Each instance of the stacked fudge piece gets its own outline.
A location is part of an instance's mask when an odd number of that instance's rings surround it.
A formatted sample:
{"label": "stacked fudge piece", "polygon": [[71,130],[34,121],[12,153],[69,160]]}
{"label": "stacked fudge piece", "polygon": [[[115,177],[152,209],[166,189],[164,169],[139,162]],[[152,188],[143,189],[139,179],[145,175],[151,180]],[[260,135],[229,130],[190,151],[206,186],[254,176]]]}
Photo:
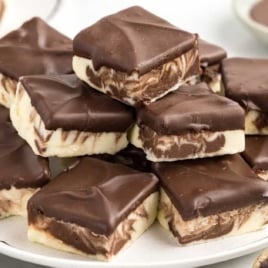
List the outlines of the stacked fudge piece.
{"label": "stacked fudge piece", "polygon": [[[11,124],[3,112],[3,139],[9,135],[10,144],[4,143],[0,148],[0,158],[3,154],[3,170],[7,170],[0,179],[0,192],[4,198],[0,203],[0,217],[24,214],[27,201],[28,225],[28,236],[30,240],[55,248],[101,260],[109,260],[122,249],[129,245],[151,226],[157,216],[161,225],[168,230],[181,244],[185,244],[257,230],[268,222],[268,184],[257,177],[253,168],[239,154],[245,150],[245,128],[254,115],[260,122],[265,111],[255,109],[256,104],[265,103],[258,96],[264,89],[265,81],[261,80],[257,97],[248,102],[254,106],[252,113],[244,106],[245,100],[234,95],[240,91],[229,84],[228,71],[231,77],[235,72],[226,67],[231,59],[226,59],[226,53],[222,48],[199,39],[197,35],[182,30],[140,7],[132,7],[106,17],[78,33],[73,42],[73,52],[69,40],[37,18],[25,23],[21,28],[0,39],[0,51],[4,56],[0,63],[2,78],[2,104],[10,108]],[[50,181],[51,177],[47,158],[62,157],[66,165],[68,157],[76,157],[67,168]],[[18,191],[22,197],[15,203],[12,191]],[[227,98],[222,96],[221,69]],[[22,65],[30,58],[34,58],[34,64]],[[241,97],[250,95],[241,88]],[[15,208],[6,209],[11,202]],[[70,54],[72,58],[73,74],[70,62]],[[260,132],[265,134],[265,125]],[[246,79],[248,74],[241,74]]]}

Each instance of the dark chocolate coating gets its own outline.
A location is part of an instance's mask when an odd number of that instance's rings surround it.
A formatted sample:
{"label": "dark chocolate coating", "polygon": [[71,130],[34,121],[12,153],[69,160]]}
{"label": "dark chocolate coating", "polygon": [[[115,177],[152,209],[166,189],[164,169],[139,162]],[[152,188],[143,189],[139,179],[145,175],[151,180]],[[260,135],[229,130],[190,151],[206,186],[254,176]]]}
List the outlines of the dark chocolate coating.
{"label": "dark chocolate coating", "polygon": [[184,134],[190,132],[199,132],[203,130],[208,131],[220,131],[240,129],[244,129],[244,112],[238,104],[226,98],[213,93],[212,92],[205,83],[201,83],[193,86],[183,86],[176,91],[149,105],[138,110],[137,117],[139,126],[141,127],[145,125],[149,127],[159,134],[170,135],[174,134],[175,135]]}
{"label": "dark chocolate coating", "polygon": [[259,268],[268,268],[268,259],[266,259],[262,261]]}
{"label": "dark chocolate coating", "polygon": [[50,183],[30,199],[28,205],[29,223],[36,218],[36,213],[41,213],[47,217],[51,217],[65,222],[72,223],[88,228],[97,234],[110,235],[116,228],[118,224],[122,221],[134,210],[152,193],[157,191],[158,179],[151,173],[142,173],[120,164],[114,164],[97,159],[84,156],[74,168],[58,176]]}
{"label": "dark chocolate coating", "polygon": [[106,66],[119,71],[130,73],[133,71],[138,71],[140,75],[146,73],[159,66],[172,60],[193,48],[197,38],[196,35],[181,30],[162,19],[138,6],[134,6],[103,18],[91,26],[81,31],[74,39],[73,45],[75,55],[87,58],[92,59],[94,68],[98,69],[102,66]]}
{"label": "dark chocolate coating", "polygon": [[252,19],[261,24],[268,27],[268,17],[267,13],[268,9],[268,0],[263,0],[259,1],[254,5],[250,11],[250,15]]}
{"label": "dark chocolate coating", "polygon": [[231,58],[223,60],[222,66],[223,84],[224,82],[225,92],[226,96],[236,101],[247,110],[256,110],[261,111],[268,112],[268,107],[267,103],[268,97],[268,59],[260,59],[238,58]]}
{"label": "dark chocolate coating", "polygon": [[231,210],[237,209],[251,205],[255,205],[259,202],[268,202],[268,183],[257,178],[254,173],[240,155],[235,155],[211,158],[176,162],[170,163],[157,163],[153,164],[153,169],[159,177],[162,186],[171,200],[173,204],[178,210],[184,220],[190,220],[199,216],[208,216]]}
{"label": "dark chocolate coating", "polygon": [[10,121],[9,111],[10,110],[4,107],[5,106],[0,105],[0,123],[4,123],[5,122]]}
{"label": "dark chocolate coating", "polygon": [[211,65],[220,63],[227,55],[226,51],[222,48],[218,46],[208,42],[201,39],[198,40],[199,46],[199,57],[201,65],[201,66],[204,65],[210,66]]}
{"label": "dark chocolate coating", "polygon": [[0,39],[0,72],[14,79],[18,80],[20,76],[26,75],[45,74],[66,74],[72,72],[72,40],[63,35],[51,27],[39,18],[32,18],[32,19],[24,23],[20,28],[9,33]]}
{"label": "dark chocolate coating", "polygon": [[20,81],[30,97],[32,105],[34,106],[42,119],[47,129],[54,130],[61,128],[65,130],[73,130],[99,132],[124,132],[133,122],[134,118],[132,108],[129,107],[91,88],[80,80],[74,75],[40,75],[36,76],[26,76],[21,78]]}
{"label": "dark chocolate coating", "polygon": [[50,174],[48,164],[48,160],[35,155],[30,147],[24,140],[20,138],[15,130],[10,123],[0,123],[0,190],[5,189],[9,189],[13,186],[17,188],[37,188],[42,186],[49,182]]}
{"label": "dark chocolate coating", "polygon": [[245,159],[249,164],[255,171],[268,170],[268,136],[246,136],[246,144],[245,151],[241,153]]}

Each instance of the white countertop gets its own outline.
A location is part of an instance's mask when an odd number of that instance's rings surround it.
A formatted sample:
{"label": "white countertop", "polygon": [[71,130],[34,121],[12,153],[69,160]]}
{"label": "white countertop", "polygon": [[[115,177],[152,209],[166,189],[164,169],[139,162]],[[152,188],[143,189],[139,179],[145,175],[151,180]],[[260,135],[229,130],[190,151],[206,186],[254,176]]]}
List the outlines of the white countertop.
{"label": "white countertop", "polygon": [[[128,6],[138,4],[167,19],[180,27],[193,32],[197,32],[202,38],[220,45],[224,47],[228,52],[229,56],[262,57],[268,57],[268,47],[258,42],[240,23],[236,18],[232,10],[231,0],[220,1],[210,0],[167,0],[163,1],[157,0],[136,1],[132,0],[119,0],[115,1],[107,0],[92,0],[88,1],[82,0],[63,0],[59,11],[55,17],[49,22],[59,30],[72,37],[81,29],[89,25],[103,16]],[[210,265],[205,267],[209,268],[243,268],[252,267],[253,261],[259,253],[255,253],[244,257],[219,264]],[[11,268],[19,267],[22,268],[36,268],[41,266],[34,265],[11,259],[7,257],[0,255],[0,267]],[[47,1],[42,1],[43,4]]]}

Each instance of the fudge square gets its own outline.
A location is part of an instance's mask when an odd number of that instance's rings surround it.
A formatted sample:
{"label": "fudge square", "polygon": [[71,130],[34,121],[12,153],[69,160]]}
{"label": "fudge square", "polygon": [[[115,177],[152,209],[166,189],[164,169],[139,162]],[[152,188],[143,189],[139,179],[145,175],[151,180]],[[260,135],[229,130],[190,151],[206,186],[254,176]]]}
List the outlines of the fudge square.
{"label": "fudge square", "polygon": [[267,223],[268,217],[268,183],[258,178],[239,154],[234,155],[194,160],[179,161],[172,163],[154,163],[153,168],[160,180],[160,201],[158,218],[161,225],[168,230],[177,239],[180,244],[186,244],[194,242],[203,242],[210,239],[239,234],[257,230],[261,228]]}
{"label": "fudge square", "polygon": [[208,157],[227,154],[232,154],[240,152],[244,150],[245,143],[244,126],[244,111],[237,103],[231,100],[213,93],[204,82],[193,86],[183,86],[180,89],[149,105],[138,109],[137,114],[137,123],[133,128],[130,137],[131,143],[137,147],[143,149],[148,160],[155,162],[162,161],[170,161]]}
{"label": "fudge square", "polygon": [[19,77],[24,75],[47,74],[66,74],[72,72],[72,40],[58,32],[41,19],[36,17],[26,22],[19,28],[9,33],[0,39],[0,103],[9,108],[15,97],[16,87]]}
{"label": "fudge square", "polygon": [[179,29],[171,24],[138,6],[134,6],[109,16],[105,17],[97,22],[93,25],[81,31],[74,39],[73,43],[74,49],[73,68],[78,77],[94,88],[107,94],[129,105],[147,104],[154,101],[172,91],[176,90],[180,85],[195,79],[200,72],[198,53],[198,48],[197,35],[192,34]]}
{"label": "fudge square", "polygon": [[49,182],[50,172],[47,159],[45,159],[35,155],[31,149],[24,140],[20,138],[10,122],[0,122],[0,201],[0,218],[16,215],[26,216],[27,214],[26,207],[28,199],[43,186]]}
{"label": "fudge square", "polygon": [[91,258],[102,260],[109,260],[123,248],[129,245],[141,235],[154,221],[156,216],[158,201],[158,179],[154,174],[140,172],[123,165],[106,162],[98,159],[87,157],[83,157],[74,168],[61,174],[50,183],[31,198],[28,204],[28,237],[30,241],[41,243],[51,247],[70,252],[85,255]]}
{"label": "fudge square", "polygon": [[10,113],[12,122],[21,137],[26,140],[36,154],[46,157],[58,156],[59,157],[68,157],[106,153],[113,154],[128,146],[127,133],[128,128],[132,125],[134,118],[132,108],[125,105],[91,88],[86,84],[79,80],[73,73],[69,75],[47,75],[25,76],[20,79],[15,100]]}
{"label": "fudge square", "polygon": [[251,136],[246,136],[246,144],[245,149],[242,153],[242,155],[247,162],[251,167],[258,177],[265,180],[268,180],[268,137],[263,135],[259,136],[253,136],[249,135]]}
{"label": "fudge square", "polygon": [[238,102],[246,111],[245,128],[245,133],[249,135],[251,134],[268,135],[268,108],[267,104],[268,98],[268,59],[260,59],[238,58],[231,58],[223,61],[222,66],[222,72],[225,91],[226,96],[231,99]]}
{"label": "fudge square", "polygon": [[214,44],[213,44],[201,39],[198,40],[199,48],[199,53],[200,63],[202,71],[201,77],[201,81],[206,82],[212,90],[216,93],[221,93],[221,72],[220,70],[222,61],[227,55],[226,51],[222,48]]}

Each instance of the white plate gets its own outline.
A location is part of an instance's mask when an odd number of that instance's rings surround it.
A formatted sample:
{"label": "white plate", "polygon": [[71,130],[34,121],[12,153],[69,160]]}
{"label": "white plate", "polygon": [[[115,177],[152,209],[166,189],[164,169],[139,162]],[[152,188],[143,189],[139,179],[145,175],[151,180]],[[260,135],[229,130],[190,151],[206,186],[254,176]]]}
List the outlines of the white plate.
{"label": "white plate", "polygon": [[26,220],[19,217],[13,217],[1,221],[0,224],[0,253],[7,255],[11,257],[38,264],[43,265],[60,268],[103,268],[114,267],[118,268],[122,267],[127,268],[139,267],[137,268],[168,267],[170,268],[175,267],[192,267],[215,263],[251,253],[261,249],[268,244],[268,227],[262,230],[257,232],[235,237],[215,240],[208,243],[183,247],[178,246],[173,238],[164,230],[160,227],[157,223],[130,247],[122,252],[110,263],[91,261],[85,258],[51,249],[46,247],[28,242],[26,235]]}
{"label": "white plate", "polygon": [[250,11],[254,4],[255,4],[260,0],[233,0],[233,6],[236,14],[243,24],[247,26],[250,31],[260,40],[268,44],[268,27],[265,26],[253,20],[250,15]]}
{"label": "white plate", "polygon": [[3,35],[9,31],[19,27],[24,21],[29,19],[35,16],[38,16],[44,19],[48,19],[55,14],[58,9],[60,5],[61,0],[45,0],[45,5],[43,0],[4,0],[5,6],[4,14],[0,24],[0,34]]}

